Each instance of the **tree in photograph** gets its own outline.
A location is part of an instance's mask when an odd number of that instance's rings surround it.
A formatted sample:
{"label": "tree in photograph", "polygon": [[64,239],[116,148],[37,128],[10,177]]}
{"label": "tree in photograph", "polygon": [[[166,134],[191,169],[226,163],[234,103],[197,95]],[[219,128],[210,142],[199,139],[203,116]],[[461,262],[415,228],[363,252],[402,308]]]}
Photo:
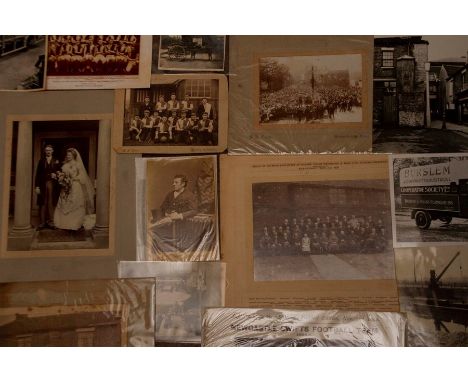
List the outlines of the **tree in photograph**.
{"label": "tree in photograph", "polygon": [[289,69],[286,65],[277,63],[277,61],[269,59],[262,59],[260,65],[260,81],[266,84],[266,90],[272,91],[276,91],[281,89],[285,87],[289,83],[291,79],[291,75]]}

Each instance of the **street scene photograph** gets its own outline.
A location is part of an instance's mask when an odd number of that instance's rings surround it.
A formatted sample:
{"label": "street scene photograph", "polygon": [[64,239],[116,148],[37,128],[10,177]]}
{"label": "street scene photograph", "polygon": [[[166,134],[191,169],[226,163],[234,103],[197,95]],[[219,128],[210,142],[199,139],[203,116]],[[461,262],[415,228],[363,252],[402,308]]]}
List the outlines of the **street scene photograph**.
{"label": "street scene photograph", "polygon": [[183,71],[220,71],[224,70],[225,54],[225,43],[226,37],[222,35],[162,35],[160,38],[158,67],[160,70]]}
{"label": "street scene photograph", "polygon": [[392,203],[394,226],[394,247],[437,246],[468,242],[468,156],[452,154],[452,156],[444,155],[431,156],[399,155],[393,158],[393,199]]}
{"label": "street scene photograph", "polygon": [[259,124],[277,125],[362,122],[362,56],[358,54],[343,54],[339,55],[269,57],[260,58],[259,69]]}
{"label": "street scene photograph", "polygon": [[0,35],[0,90],[28,90],[43,89],[44,85],[45,63],[45,36],[41,35]]}
{"label": "street scene photograph", "polygon": [[374,42],[373,117],[373,152],[388,153],[419,153],[468,152],[468,36],[396,36],[394,37],[375,37]]}
{"label": "street scene photograph", "polygon": [[312,280],[390,279],[394,277],[393,254],[391,239],[390,201],[387,180],[355,180],[349,181],[258,183],[252,185],[253,211],[253,237],[254,275],[255,281]]}

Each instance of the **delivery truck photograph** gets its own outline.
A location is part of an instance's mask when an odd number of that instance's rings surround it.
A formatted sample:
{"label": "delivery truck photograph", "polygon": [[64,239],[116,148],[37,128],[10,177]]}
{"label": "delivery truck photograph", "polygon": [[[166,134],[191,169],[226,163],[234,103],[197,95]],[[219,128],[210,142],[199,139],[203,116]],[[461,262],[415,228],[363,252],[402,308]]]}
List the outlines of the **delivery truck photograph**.
{"label": "delivery truck photograph", "polygon": [[468,242],[468,156],[461,154],[435,154],[430,156],[416,155],[394,155],[390,161],[392,186],[392,212],[394,247],[414,247],[432,245],[436,246],[460,244]]}

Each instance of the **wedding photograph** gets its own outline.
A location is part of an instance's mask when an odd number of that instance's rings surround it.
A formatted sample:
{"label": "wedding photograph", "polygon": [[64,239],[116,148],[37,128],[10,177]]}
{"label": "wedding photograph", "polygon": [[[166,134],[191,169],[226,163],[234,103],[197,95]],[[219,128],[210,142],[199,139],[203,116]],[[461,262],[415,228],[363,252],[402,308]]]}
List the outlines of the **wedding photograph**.
{"label": "wedding photograph", "polygon": [[111,120],[38,120],[36,121],[13,121],[11,132],[11,150],[9,160],[9,182],[10,194],[6,194],[8,211],[4,221],[7,251],[49,251],[60,250],[67,251],[88,249],[92,250],[109,248],[110,196],[109,190],[111,174],[110,170],[111,154],[110,150]]}

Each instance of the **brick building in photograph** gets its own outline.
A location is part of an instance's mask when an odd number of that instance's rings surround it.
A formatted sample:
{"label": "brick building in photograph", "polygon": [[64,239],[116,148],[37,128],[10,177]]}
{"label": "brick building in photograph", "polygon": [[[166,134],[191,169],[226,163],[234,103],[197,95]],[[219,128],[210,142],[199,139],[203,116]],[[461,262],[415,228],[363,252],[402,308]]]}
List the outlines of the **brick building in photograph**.
{"label": "brick building in photograph", "polygon": [[425,126],[426,120],[426,65],[428,61],[428,47],[429,43],[420,36],[410,36],[406,37],[392,37],[374,38],[374,94],[373,117],[374,127],[404,127],[421,128]]}
{"label": "brick building in photograph", "polygon": [[465,64],[457,70],[457,71],[447,78],[447,99],[448,117],[456,123],[461,124],[468,124],[468,63]]}

